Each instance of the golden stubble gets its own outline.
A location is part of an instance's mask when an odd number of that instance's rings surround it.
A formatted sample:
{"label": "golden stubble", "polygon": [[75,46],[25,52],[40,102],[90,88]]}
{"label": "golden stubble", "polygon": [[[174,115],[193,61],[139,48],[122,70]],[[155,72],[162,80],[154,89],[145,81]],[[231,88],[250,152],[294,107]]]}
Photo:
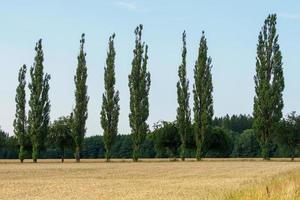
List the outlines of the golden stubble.
{"label": "golden stubble", "polygon": [[107,163],[102,160],[84,160],[80,163],[76,163],[72,160],[67,160],[67,162],[62,164],[57,160],[43,160],[35,164],[28,162],[21,164],[16,161],[0,161],[0,199],[9,199],[13,200],[18,199],[28,200],[37,199],[49,200],[56,199],[126,199],[168,199],[172,200],[181,199],[223,199],[229,193],[243,189],[256,182],[260,182],[280,174],[295,170],[300,170],[300,162],[289,162],[285,160],[281,162],[267,162],[242,160],[228,160],[209,159],[199,162],[179,162],[167,162],[167,160],[145,160],[136,163],[125,160],[114,160],[113,162]]}

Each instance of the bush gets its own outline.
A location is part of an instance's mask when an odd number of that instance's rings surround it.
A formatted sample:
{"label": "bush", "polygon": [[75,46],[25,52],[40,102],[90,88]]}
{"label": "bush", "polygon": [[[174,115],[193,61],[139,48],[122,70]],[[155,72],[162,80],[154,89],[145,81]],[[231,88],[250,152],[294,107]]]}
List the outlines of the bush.
{"label": "bush", "polygon": [[239,157],[256,157],[260,156],[260,146],[256,136],[253,130],[254,129],[248,129],[244,131],[243,132],[238,138],[235,145],[234,152],[234,156]]}
{"label": "bush", "polygon": [[154,130],[149,137],[152,141],[153,141],[156,153],[156,157],[162,157],[166,156],[174,158],[174,157],[178,156],[178,149],[180,145],[180,137],[175,123],[167,122],[162,121],[156,124]]}
{"label": "bush", "polygon": [[216,127],[212,129],[210,133],[207,134],[204,141],[204,156],[207,157],[229,157],[232,151],[233,147],[233,140],[229,134],[225,129],[217,127]]}

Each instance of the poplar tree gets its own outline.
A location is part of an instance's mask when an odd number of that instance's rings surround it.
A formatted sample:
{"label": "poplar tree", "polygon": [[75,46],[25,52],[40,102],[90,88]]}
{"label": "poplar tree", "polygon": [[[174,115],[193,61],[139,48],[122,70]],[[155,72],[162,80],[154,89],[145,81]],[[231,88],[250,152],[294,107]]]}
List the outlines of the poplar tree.
{"label": "poplar tree", "polygon": [[32,156],[33,162],[37,162],[37,159],[39,155],[39,151],[44,148],[44,144],[49,131],[50,111],[50,102],[48,97],[48,93],[50,88],[49,85],[50,75],[46,73],[44,76],[43,68],[44,54],[42,48],[42,40],[40,39],[36,45],[35,49],[36,53],[33,66],[30,68],[31,82],[29,85],[30,93],[31,91],[29,103],[30,108],[28,116],[29,128],[28,126],[32,145]]}
{"label": "poplar tree", "polygon": [[88,115],[87,107],[88,105],[89,98],[87,94],[87,87],[86,83],[87,75],[86,57],[86,53],[84,52],[85,36],[86,35],[82,34],[80,42],[80,51],[78,57],[77,56],[78,62],[76,71],[76,75],[74,76],[75,88],[75,107],[71,116],[72,122],[72,136],[74,140],[75,144],[75,154],[76,162],[80,162],[80,151],[85,134],[86,130],[86,122]]}
{"label": "poplar tree", "polygon": [[102,102],[102,109],[100,114],[101,116],[101,125],[104,131],[103,136],[106,153],[105,156],[107,161],[109,161],[111,156],[111,149],[117,135],[118,129],[119,112],[120,108],[118,103],[119,101],[119,91],[115,91],[115,55],[116,55],[114,47],[114,43],[115,33],[109,39],[109,48],[107,53],[106,66],[104,69],[104,81],[105,91],[102,97],[103,101]]}
{"label": "poplar tree", "polygon": [[130,124],[133,143],[133,161],[138,161],[140,154],[140,149],[141,145],[144,140],[146,135],[149,130],[148,125],[146,121],[149,115],[149,103],[148,99],[150,86],[150,74],[147,70],[148,50],[148,46],[143,42],[141,40],[143,26],[139,25],[135,30],[135,49],[133,50],[134,56],[132,63],[131,73],[129,76],[129,82],[128,84],[130,92],[130,107],[129,122]]}
{"label": "poplar tree", "polygon": [[212,124],[213,110],[213,99],[212,94],[213,90],[211,69],[212,67],[211,62],[211,58],[207,56],[207,49],[208,51],[207,42],[203,31],[202,36],[200,42],[198,56],[198,58],[195,64],[194,71],[194,75],[195,83],[193,87],[194,99],[194,109],[193,107],[194,115],[194,122],[195,120],[194,130],[196,142],[196,159],[200,161],[203,153],[203,144],[205,136],[209,133]]}
{"label": "poplar tree", "polygon": [[272,138],[279,122],[282,117],[282,110],[284,105],[283,100],[282,93],[284,89],[284,81],[282,63],[282,57],[278,41],[278,35],[276,32],[276,15],[272,14],[267,17],[261,30],[258,37],[256,64],[256,75],[254,76],[255,86],[254,109],[253,113],[254,117],[254,128],[260,142],[262,155],[263,159],[268,160],[270,159],[270,146],[272,142]]}
{"label": "poplar tree", "polygon": [[20,69],[19,71],[18,80],[19,83],[16,90],[16,98],[15,96],[16,108],[15,119],[13,123],[14,128],[14,132],[17,138],[19,147],[19,158],[21,162],[22,163],[23,163],[25,151],[24,149],[26,136],[27,135],[26,120],[26,113],[25,109],[26,105],[26,94],[25,90],[26,84],[26,73],[27,69],[25,64]]}
{"label": "poplar tree", "polygon": [[189,97],[189,82],[187,78],[186,71],[186,56],[187,52],[186,45],[186,35],[185,30],[182,35],[183,48],[182,51],[182,62],[178,70],[179,81],[177,83],[177,99],[178,103],[177,114],[177,127],[181,138],[180,155],[182,160],[184,161],[185,159],[185,153],[187,141],[188,132],[190,128],[191,124],[190,118]]}

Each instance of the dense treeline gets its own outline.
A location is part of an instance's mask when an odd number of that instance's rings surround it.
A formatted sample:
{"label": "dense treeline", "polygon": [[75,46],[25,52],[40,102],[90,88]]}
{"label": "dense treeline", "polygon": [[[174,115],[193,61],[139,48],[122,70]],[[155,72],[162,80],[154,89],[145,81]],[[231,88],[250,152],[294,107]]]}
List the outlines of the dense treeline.
{"label": "dense treeline", "polygon": [[[282,110],[284,106],[283,98],[284,82],[282,58],[276,26],[276,14],[268,16],[258,36],[256,63],[256,72],[254,76],[255,88],[253,115],[237,115],[221,117],[214,117],[213,92],[212,58],[208,55],[208,43],[203,30],[199,45],[198,54],[194,67],[192,94],[189,90],[189,81],[187,73],[187,64],[186,31],[182,35],[182,59],[178,69],[177,96],[177,113],[175,122],[162,121],[155,123],[151,132],[148,122],[150,104],[149,97],[151,81],[150,74],[147,68],[148,62],[148,45],[142,41],[142,34],[143,26],[139,25],[135,30],[135,42],[131,70],[128,76],[128,84],[130,96],[130,105],[129,123],[131,130],[130,135],[119,135],[118,127],[120,107],[119,102],[119,93],[115,85],[115,65],[116,51],[114,47],[115,34],[109,37],[106,64],[104,68],[104,92],[102,96],[102,104],[99,116],[104,136],[96,136],[86,137],[86,121],[88,117],[88,107],[89,97],[87,93],[87,87],[88,68],[86,62],[86,53],[84,49],[85,35],[81,36],[79,52],[77,59],[78,62],[74,78],[75,88],[75,106],[68,116],[63,116],[50,123],[50,101],[48,97],[50,75],[44,72],[44,56],[41,38],[37,43],[35,48],[36,54],[33,65],[30,69],[30,81],[28,85],[30,93],[28,116],[26,112],[26,65],[22,66],[19,72],[15,101],[16,105],[16,111],[14,123],[14,130],[15,136],[9,136],[6,132],[0,131],[0,158],[19,158],[22,163],[25,158],[32,158],[34,163],[39,158],[55,158],[60,157],[61,159],[74,157],[78,163],[81,158],[101,158],[105,157],[108,162],[111,158],[127,158],[132,157],[135,162],[141,157],[167,157],[175,160],[179,157],[184,161],[186,157],[195,157],[198,161],[205,157],[262,157],[266,160],[273,156],[288,157],[293,158],[299,155],[300,133],[300,117],[293,112],[283,119]],[[194,103],[191,109],[189,102],[191,93]]]}
{"label": "dense treeline", "polygon": [[[254,119],[248,115],[234,115],[217,118],[214,118],[214,128],[211,134],[208,135],[204,143],[204,157],[261,157],[260,145],[254,132],[249,125]],[[180,138],[175,122],[158,122],[153,127],[153,131],[147,135],[141,146],[140,157],[145,158],[168,158],[172,159],[180,157]],[[276,157],[295,157],[300,156],[300,150],[299,146],[300,138],[300,117],[297,117],[293,114],[281,122],[281,131],[286,134],[278,133],[278,137],[274,139],[271,151],[271,156]],[[71,132],[68,126],[68,118],[60,118],[51,124],[49,140],[46,144],[46,149],[41,152],[40,158],[62,158],[62,151],[64,151],[64,158],[74,158]],[[103,136],[96,136],[84,137],[80,155],[81,158],[105,158],[105,148]],[[117,135],[114,143],[111,148],[111,158],[132,158],[132,136],[128,134],[126,135]],[[13,159],[17,159],[19,150],[18,142],[15,136],[9,136],[6,132],[0,131],[0,159],[6,158]],[[187,143],[186,158],[195,158],[196,150],[192,131],[187,138]],[[31,148],[29,142],[24,149],[26,149],[24,157],[28,159],[31,158]],[[285,141],[295,141],[295,143],[289,143]],[[193,130],[191,126],[189,130]],[[290,150],[294,147],[294,151]]]}

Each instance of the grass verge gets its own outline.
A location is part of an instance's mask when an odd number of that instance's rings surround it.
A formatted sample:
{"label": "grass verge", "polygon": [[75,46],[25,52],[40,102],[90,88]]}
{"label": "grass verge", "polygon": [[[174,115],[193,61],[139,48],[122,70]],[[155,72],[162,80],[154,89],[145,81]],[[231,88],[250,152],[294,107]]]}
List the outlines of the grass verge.
{"label": "grass verge", "polygon": [[251,184],[251,186],[236,192],[231,193],[226,196],[225,200],[282,200],[300,200],[300,171],[298,170],[296,171],[294,170],[287,173],[280,174],[273,177],[271,179],[265,180]]}

